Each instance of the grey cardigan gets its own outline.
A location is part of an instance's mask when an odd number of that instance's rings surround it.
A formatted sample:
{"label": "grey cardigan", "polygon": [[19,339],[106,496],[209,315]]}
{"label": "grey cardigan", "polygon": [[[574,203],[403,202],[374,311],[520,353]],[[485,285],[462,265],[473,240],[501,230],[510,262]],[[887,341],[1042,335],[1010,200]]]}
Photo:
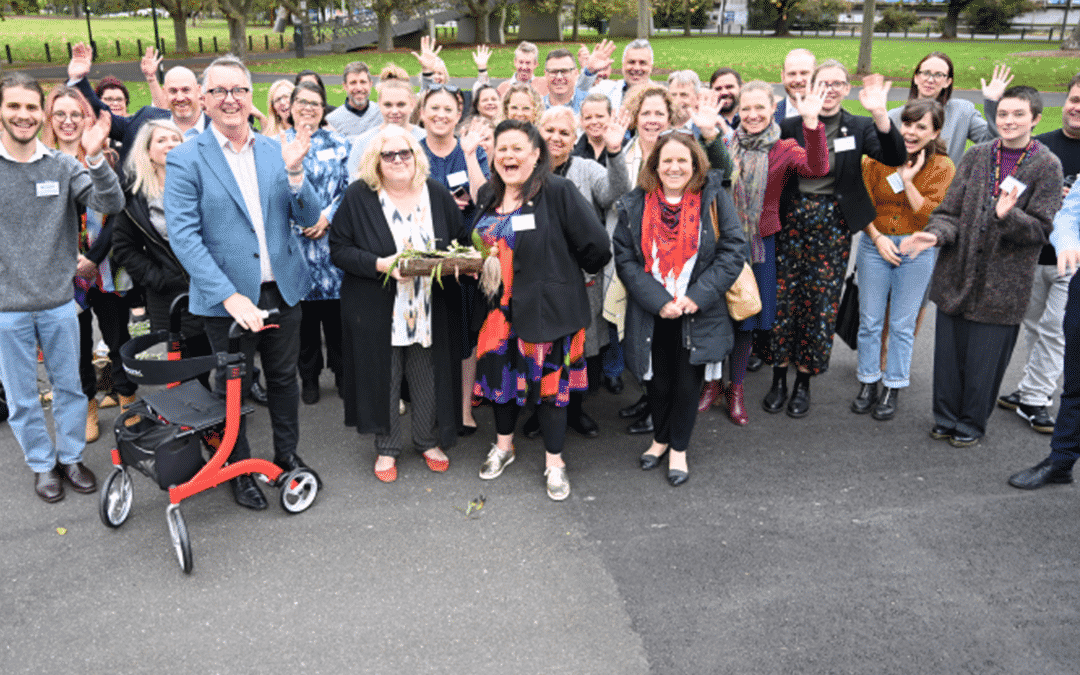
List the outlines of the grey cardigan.
{"label": "grey cardigan", "polygon": [[[999,135],[994,122],[998,102],[984,99],[985,118],[970,101],[951,97],[945,105],[944,123],[940,137],[946,143],[948,155],[957,166],[964,154],[968,139],[977,144],[995,139]],[[902,106],[890,110],[888,114],[896,127],[900,129]]]}
{"label": "grey cardigan", "polygon": [[1042,145],[1025,159],[1015,174],[1016,179],[1027,186],[1012,209],[1001,219],[997,218],[991,186],[994,159],[992,142],[971,147],[964,156],[942,203],[931,215],[925,231],[937,237],[940,248],[931,283],[930,297],[944,313],[971,321],[1003,325],[1016,325],[1021,322],[1029,302],[1035,268],[1041,248],[1048,241],[1053,219],[1061,204],[1063,179],[1060,161],[1049,149]]}

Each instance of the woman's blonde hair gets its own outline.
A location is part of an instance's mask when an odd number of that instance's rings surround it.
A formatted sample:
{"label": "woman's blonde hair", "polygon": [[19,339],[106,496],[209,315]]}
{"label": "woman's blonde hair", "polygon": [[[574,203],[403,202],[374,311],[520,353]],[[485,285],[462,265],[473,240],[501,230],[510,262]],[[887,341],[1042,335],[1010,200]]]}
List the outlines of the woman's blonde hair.
{"label": "woman's blonde hair", "polygon": [[538,126],[542,127],[551,120],[558,118],[566,120],[570,124],[570,128],[576,131],[578,128],[578,117],[569,106],[561,105],[554,106],[546,110],[541,116]]}
{"label": "woman's blonde hair", "polygon": [[270,86],[267,97],[267,115],[268,123],[264,135],[276,138],[283,129],[282,124],[283,120],[278,114],[273,104],[273,100],[276,98],[279,91],[287,88],[287,91],[290,96],[295,86],[291,81],[284,79],[279,79]]}
{"label": "woman's blonde hair", "polygon": [[658,84],[644,84],[631,90],[624,99],[622,108],[628,111],[630,117],[628,130],[636,132],[637,118],[646,99],[652,97],[661,97],[663,101],[668,114],[669,125],[674,124],[677,112],[673,101],[665,86]]}
{"label": "woman's blonde hair", "polygon": [[155,119],[144,123],[137,134],[125,163],[125,170],[127,178],[131,180],[130,190],[133,194],[141,192],[149,201],[162,197],[164,185],[158,182],[155,168],[149,156],[149,147],[153,138],[154,130],[161,129],[176,134],[183,141],[183,132],[169,119]]}
{"label": "woman's blonde hair", "polygon": [[508,110],[509,104],[513,95],[517,93],[523,93],[527,95],[531,98],[533,105],[533,114],[532,119],[528,121],[535,125],[539,123],[540,118],[544,111],[544,107],[540,96],[533,88],[526,84],[520,83],[515,83],[509,87],[503,97],[502,104],[502,120],[509,119]]}
{"label": "woman's blonde hair", "polygon": [[392,138],[399,137],[404,138],[413,155],[415,166],[415,171],[412,183],[413,189],[418,189],[423,186],[430,172],[430,165],[426,154],[412,134],[395,125],[388,125],[371,140],[362,156],[356,171],[356,179],[364,181],[372,190],[378,191],[382,188],[381,153],[386,141]]}

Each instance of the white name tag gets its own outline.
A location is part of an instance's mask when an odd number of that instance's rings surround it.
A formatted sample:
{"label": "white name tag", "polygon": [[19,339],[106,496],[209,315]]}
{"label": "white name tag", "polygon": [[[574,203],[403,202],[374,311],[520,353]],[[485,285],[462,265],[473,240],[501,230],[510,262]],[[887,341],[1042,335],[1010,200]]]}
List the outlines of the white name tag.
{"label": "white name tag", "polygon": [[42,181],[36,183],[36,193],[38,197],[59,196],[59,183],[56,181]]}
{"label": "white name tag", "polygon": [[316,153],[317,160],[322,161],[329,161],[335,159],[335,153],[333,148],[324,148]]}
{"label": "white name tag", "polygon": [[511,222],[513,231],[518,232],[531,230],[535,230],[535,222],[533,214],[521,214],[512,217]]}
{"label": "white name tag", "polygon": [[887,181],[890,187],[893,189],[894,193],[901,193],[904,189],[904,184],[902,179],[898,172],[895,172],[887,177]]}
{"label": "white name tag", "polygon": [[839,153],[839,152],[852,151],[856,149],[855,138],[851,136],[838,137],[834,142],[834,152]]}
{"label": "white name tag", "polygon": [[466,171],[459,171],[447,175],[448,187],[453,188],[465,184],[468,179]]}
{"label": "white name tag", "polygon": [[1000,184],[1000,189],[1002,193],[1010,193],[1015,188],[1018,190],[1017,195],[1018,196],[1026,190],[1026,185],[1016,179],[1012,176],[1007,176]]}

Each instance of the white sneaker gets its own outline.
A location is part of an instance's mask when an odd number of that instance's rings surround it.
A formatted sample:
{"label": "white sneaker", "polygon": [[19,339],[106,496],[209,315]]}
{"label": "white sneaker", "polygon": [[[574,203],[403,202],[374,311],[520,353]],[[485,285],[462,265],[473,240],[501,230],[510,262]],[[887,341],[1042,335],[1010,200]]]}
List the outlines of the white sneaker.
{"label": "white sneaker", "polygon": [[550,467],[545,470],[545,475],[547,478],[547,491],[548,495],[552,500],[559,501],[567,499],[570,494],[570,486],[565,467]]}
{"label": "white sneaker", "polygon": [[492,444],[490,451],[479,472],[479,478],[486,480],[490,480],[498,477],[509,464],[513,462],[515,458],[515,454],[513,450],[507,451],[500,450],[495,444]]}

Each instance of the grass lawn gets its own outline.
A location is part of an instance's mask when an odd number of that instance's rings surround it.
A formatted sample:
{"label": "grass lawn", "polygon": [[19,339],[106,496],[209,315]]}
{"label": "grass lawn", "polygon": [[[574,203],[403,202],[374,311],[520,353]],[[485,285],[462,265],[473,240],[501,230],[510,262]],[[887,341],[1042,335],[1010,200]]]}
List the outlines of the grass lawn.
{"label": "grass lawn", "polygon": [[[66,44],[88,40],[86,20],[67,17],[8,17],[0,25],[0,49],[9,44],[16,67],[28,63],[46,63],[44,45],[48,42],[53,63],[66,63],[68,58]],[[131,17],[99,18],[92,15],[90,25],[99,53],[99,60],[133,60],[142,56],[137,51],[137,40],[141,40],[144,47],[153,44],[153,23],[151,17]],[[229,39],[227,24],[224,19],[207,19],[194,28],[189,23],[187,29],[189,47],[197,53],[199,36],[204,39],[204,47],[208,53],[212,50],[213,37],[217,37],[221,51],[228,51]],[[272,32],[269,26],[248,23],[248,35],[253,37],[255,52],[264,51],[264,35],[269,35],[271,50],[278,50],[279,34]],[[167,17],[160,17],[158,21],[159,35],[165,42],[167,54],[171,54],[175,48],[173,21]],[[284,36],[285,47],[291,48],[293,34],[289,30]],[[121,56],[117,57],[116,40],[120,40]],[[0,51],[0,57],[6,59],[6,54]]]}

